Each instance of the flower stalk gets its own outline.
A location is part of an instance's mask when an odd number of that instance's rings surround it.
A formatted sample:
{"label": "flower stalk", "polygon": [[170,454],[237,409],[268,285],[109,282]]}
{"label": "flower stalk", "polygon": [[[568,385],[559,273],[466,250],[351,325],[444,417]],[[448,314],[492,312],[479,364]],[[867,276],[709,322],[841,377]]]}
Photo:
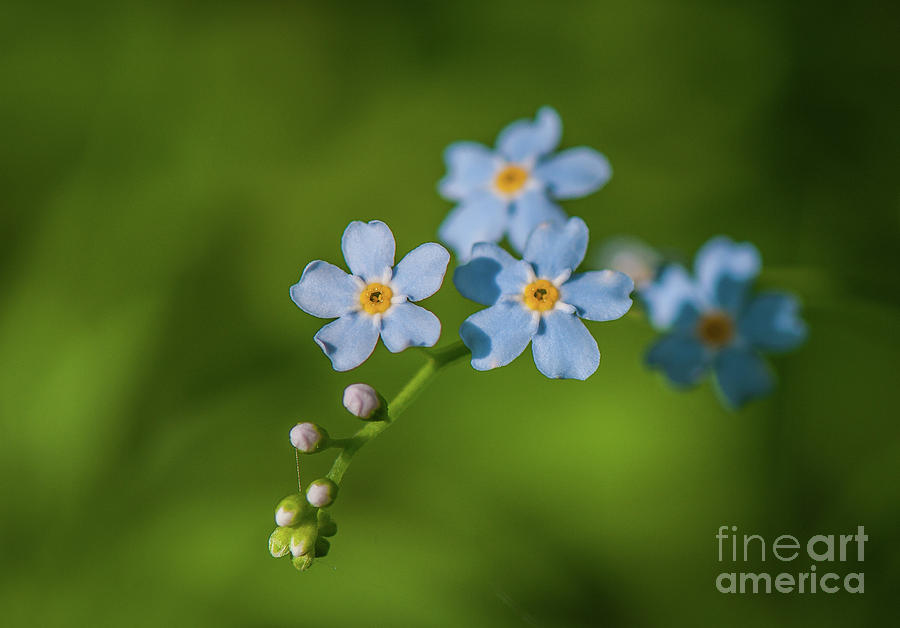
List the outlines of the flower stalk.
{"label": "flower stalk", "polygon": [[387,429],[406,409],[442,369],[469,354],[469,350],[460,340],[441,348],[423,351],[427,357],[427,361],[388,404],[386,418],[381,421],[368,423],[348,439],[334,442],[334,446],[339,446],[341,451],[326,476],[339,485],[355,454],[367,443]]}

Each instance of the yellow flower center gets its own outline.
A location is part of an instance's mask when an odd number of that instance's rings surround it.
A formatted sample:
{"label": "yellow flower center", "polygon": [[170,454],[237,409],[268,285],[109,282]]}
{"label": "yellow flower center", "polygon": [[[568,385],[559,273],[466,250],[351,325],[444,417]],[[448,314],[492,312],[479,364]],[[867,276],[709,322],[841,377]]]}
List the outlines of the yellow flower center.
{"label": "yellow flower center", "polygon": [[700,319],[697,326],[697,334],[702,342],[712,347],[719,348],[729,343],[734,336],[734,323],[731,317],[725,313],[720,311],[713,311],[703,315]]}
{"label": "yellow flower center", "polygon": [[523,294],[523,299],[526,306],[533,310],[540,311],[547,311],[553,309],[559,297],[559,291],[550,281],[543,279],[539,279],[525,287]]}
{"label": "yellow flower center", "polygon": [[370,283],[366,287],[360,294],[360,302],[364,310],[370,314],[377,314],[385,312],[391,305],[391,300],[393,295],[392,291],[388,286],[378,283]]}
{"label": "yellow flower center", "polygon": [[525,184],[529,177],[528,171],[521,167],[516,165],[507,165],[495,176],[495,185],[498,190],[505,194],[512,194],[520,190]]}

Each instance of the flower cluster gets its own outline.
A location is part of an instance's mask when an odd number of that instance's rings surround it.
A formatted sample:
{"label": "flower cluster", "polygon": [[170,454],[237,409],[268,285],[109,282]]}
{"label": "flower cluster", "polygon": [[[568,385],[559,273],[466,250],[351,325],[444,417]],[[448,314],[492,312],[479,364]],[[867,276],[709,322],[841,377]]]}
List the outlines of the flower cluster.
{"label": "flower cluster", "polygon": [[315,558],[325,557],[330,549],[329,537],[337,533],[337,526],[329,513],[309,501],[299,494],[292,494],[281,500],[276,508],[275,519],[277,527],[269,536],[269,551],[272,556],[278,558],[290,555],[295,568],[304,571],[312,565]]}
{"label": "flower cluster", "polygon": [[[448,173],[437,185],[442,196],[457,203],[437,230],[441,240],[454,250],[459,263],[452,276],[459,294],[485,307],[466,318],[458,330],[460,341],[433,350],[442,332],[438,316],[416,304],[440,290],[451,256],[442,245],[431,242],[416,247],[396,264],[393,232],[380,220],[350,222],[340,241],[348,272],[320,259],[308,264],[290,291],[292,301],[314,317],[336,319],[319,329],[314,338],[337,372],[358,368],[373,353],[379,338],[391,353],[420,346],[427,362],[390,403],[367,383],[352,384],[343,391],[343,407],[366,423],[351,438],[335,439],[314,422],[297,423],[290,431],[300,480],[300,456],[335,449],[338,453],[328,474],[279,502],[269,546],[272,556],[292,555],[293,564],[302,571],[327,553],[336,525],[325,509],[334,502],[346,469],[359,449],[391,425],[439,370],[466,356],[476,372],[509,365],[531,345],[535,367],[547,378],[585,380],[598,370],[601,350],[584,322],[622,319],[630,310],[635,291],[652,325],[664,334],[647,352],[646,365],[662,371],[678,388],[693,385],[712,370],[724,401],[732,408],[771,391],[774,379],[761,353],[784,351],[798,346],[807,335],[796,297],[781,293],[752,294],[751,287],[762,266],[757,248],[721,237],[710,240],[697,254],[693,275],[638,239],[624,238],[609,242],[600,250],[601,270],[579,270],[588,250],[589,228],[580,217],[569,217],[555,201],[582,197],[604,186],[612,173],[605,156],[588,147],[557,151],[562,125],[555,110],[544,106],[533,120],[517,120],[501,131],[493,149],[470,141],[451,144],[444,153]],[[504,240],[518,257],[500,245]]]}

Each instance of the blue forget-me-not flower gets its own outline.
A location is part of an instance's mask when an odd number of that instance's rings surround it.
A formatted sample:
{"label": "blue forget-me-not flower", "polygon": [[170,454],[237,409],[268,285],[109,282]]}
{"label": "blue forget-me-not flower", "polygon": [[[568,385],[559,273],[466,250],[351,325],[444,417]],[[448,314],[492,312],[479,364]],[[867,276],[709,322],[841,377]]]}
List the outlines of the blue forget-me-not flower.
{"label": "blue forget-me-not flower", "polygon": [[681,387],[693,386],[710,368],[715,374],[718,388],[727,406],[738,407],[750,400],[771,393],[775,380],[760,352],[785,352],[801,344],[806,336],[806,325],[799,316],[799,302],[793,295],[766,291],[751,296],[750,289],[762,266],[758,250],[751,243],[735,243],[727,237],[719,236],[708,241],[696,254],[693,278],[682,265],[666,266],[656,280],[641,291],[652,326],[667,332],[648,352],[646,359],[650,367],[660,369],[674,385]]}
{"label": "blue forget-me-not flower", "polygon": [[359,221],[351,222],[343,233],[341,246],[350,274],[327,262],[316,260],[306,266],[299,281],[290,288],[290,295],[295,304],[308,313],[321,318],[338,318],[316,332],[315,341],[330,359],[335,370],[344,371],[357,367],[371,355],[380,335],[388,350],[397,353],[411,346],[433,346],[439,338],[441,329],[440,321],[433,313],[412,303],[429,297],[440,288],[450,257],[446,249],[437,243],[425,243],[411,251],[394,268],[395,244],[393,234],[385,223],[376,220],[367,223]]}
{"label": "blue forget-me-not flower", "polygon": [[463,296],[490,307],[468,317],[459,329],[462,340],[472,352],[471,365],[478,370],[487,370],[506,365],[522,353],[531,341],[535,365],[546,377],[585,379],[599,367],[600,353],[596,342],[581,320],[607,321],[621,318],[631,307],[632,280],[624,273],[608,270],[572,274],[585,256],[588,243],[588,228],[580,218],[572,218],[562,225],[543,224],[534,230],[527,242],[522,260],[518,260],[494,243],[479,243],[474,246],[471,260],[456,270],[453,281]]}
{"label": "blue forget-me-not flower", "polygon": [[608,160],[602,154],[588,147],[575,147],[553,154],[561,138],[561,121],[556,111],[549,107],[542,107],[533,121],[524,119],[513,122],[500,132],[493,150],[479,143],[471,142],[456,142],[447,147],[444,156],[448,174],[438,183],[441,196],[460,203],[447,217],[439,228],[439,237],[453,248],[461,260],[468,260],[473,245],[479,242],[499,242],[506,234],[510,243],[517,252],[523,252],[529,235],[541,223],[563,224],[568,216],[551,199],[570,199],[582,197],[599,189],[612,176]]}

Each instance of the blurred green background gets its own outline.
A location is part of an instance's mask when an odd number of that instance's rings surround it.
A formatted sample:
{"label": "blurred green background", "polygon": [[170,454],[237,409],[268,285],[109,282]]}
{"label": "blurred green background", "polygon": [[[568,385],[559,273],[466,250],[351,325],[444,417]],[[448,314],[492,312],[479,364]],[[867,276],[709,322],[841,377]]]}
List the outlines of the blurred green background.
{"label": "blurred green background", "polygon": [[[900,563],[900,428],[897,423],[898,321],[898,7],[888,2],[518,2],[391,3],[179,2],[90,4],[6,2],[0,7],[0,373],[0,513],[0,606],[6,626],[519,626],[886,625],[897,616]],[[328,557],[304,575],[267,554],[274,504],[296,485],[288,430],[297,420],[317,420],[333,433],[348,434],[358,425],[339,405],[344,385],[365,380],[391,396],[422,361],[413,350],[393,357],[382,347],[354,373],[335,374],[311,338],[322,323],[291,304],[287,290],[312,258],[340,262],[339,235],[349,220],[382,218],[395,230],[399,254],[430,238],[451,206],[436,195],[443,147],[458,138],[492,142],[499,128],[545,104],[556,106],[565,121],[563,146],[587,144],[607,153],[616,173],[605,190],[564,207],[588,221],[594,244],[621,232],[688,254],[719,232],[758,244],[768,268],[762,281],[802,294],[812,337],[803,349],[773,361],[782,379],[776,395],[734,414],[721,409],[708,383],[684,395],[641,367],[641,356],[654,335],[640,316],[591,326],[604,354],[600,371],[586,383],[547,381],[527,357],[491,373],[454,365],[395,426],[357,456],[333,511],[341,528]],[[851,532],[863,524],[870,537],[864,565],[834,570],[866,572],[866,594],[725,596],[716,592],[716,529],[724,524],[767,536]],[[448,284],[427,303],[444,321],[444,343],[475,308]],[[303,460],[307,479],[326,470],[331,455]],[[767,570],[809,571],[803,559]]]}

